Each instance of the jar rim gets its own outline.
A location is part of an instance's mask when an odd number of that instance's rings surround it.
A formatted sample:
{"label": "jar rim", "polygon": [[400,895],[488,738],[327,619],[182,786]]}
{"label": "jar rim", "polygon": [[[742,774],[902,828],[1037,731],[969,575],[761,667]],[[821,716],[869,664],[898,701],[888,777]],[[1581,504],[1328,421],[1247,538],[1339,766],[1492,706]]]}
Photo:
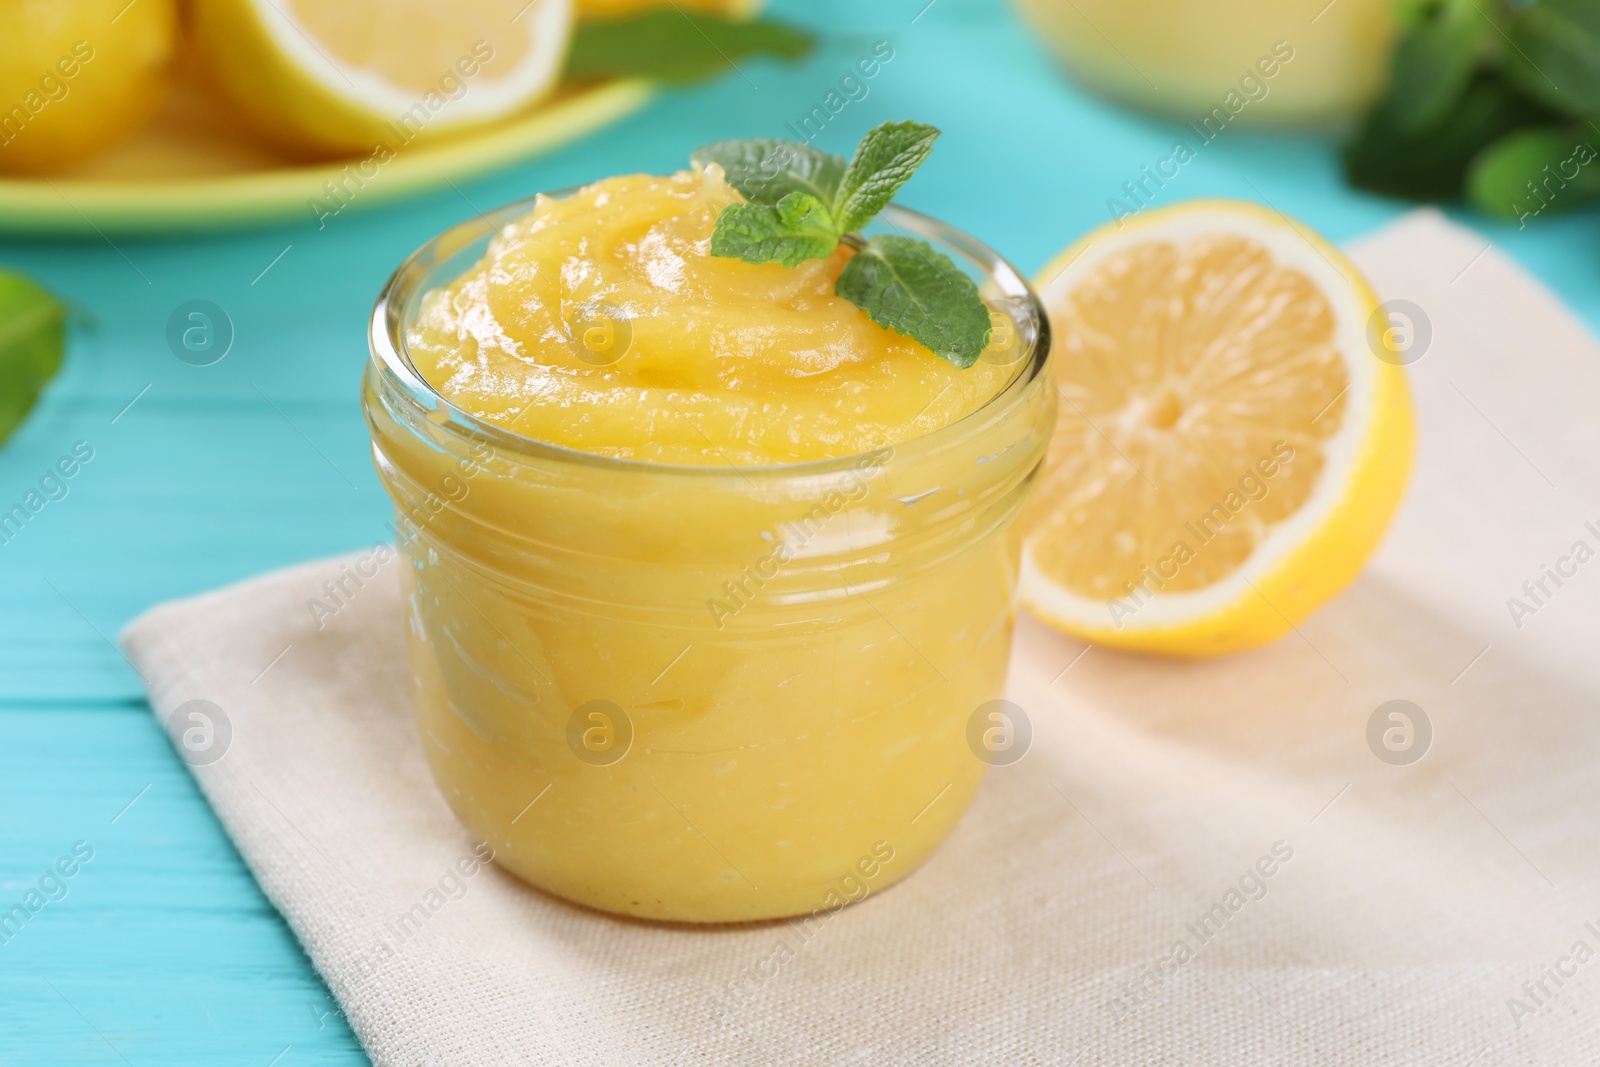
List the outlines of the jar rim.
{"label": "jar rim", "polygon": [[432,269],[533,211],[540,197],[563,198],[582,188],[573,186],[507,203],[458,224],[430,239],[404,260],[382,287],[369,320],[369,369],[412,414],[457,437],[486,445],[505,458],[559,463],[610,472],[699,478],[800,477],[825,476],[850,470],[883,451],[932,451],[976,433],[1017,406],[1043,376],[1052,345],[1048,316],[1027,278],[1004,258],[978,240],[919,212],[891,203],[879,216],[895,232],[920,237],[973,266],[1006,304],[1021,337],[1030,338],[1031,350],[1015,362],[1026,363],[1007,384],[972,412],[938,429],[862,452],[837,457],[772,464],[683,464],[602,455],[517,433],[459,407],[423,377],[412,362],[405,340],[409,312],[425,290],[436,285]]}

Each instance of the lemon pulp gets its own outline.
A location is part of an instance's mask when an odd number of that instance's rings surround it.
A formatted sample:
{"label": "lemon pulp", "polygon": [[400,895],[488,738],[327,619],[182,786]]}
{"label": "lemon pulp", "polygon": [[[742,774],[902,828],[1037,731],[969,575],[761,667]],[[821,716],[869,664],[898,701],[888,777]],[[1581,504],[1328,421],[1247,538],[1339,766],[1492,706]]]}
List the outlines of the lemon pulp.
{"label": "lemon pulp", "polygon": [[1062,354],[1055,376],[1062,395],[1050,470],[1034,509],[1042,515],[1038,559],[1076,594],[1104,600],[1134,592],[1151,563],[1174,559],[1159,575],[1166,591],[1200,590],[1237,571],[1274,526],[1304,506],[1323,468],[1321,446],[1341,425],[1349,375],[1335,344],[1334,318],[1329,304],[1306,274],[1278,264],[1259,241],[1222,234],[1180,245],[1158,239],[1131,247],[1105,262],[1053,311],[1052,324]]}
{"label": "lemon pulp", "polygon": [[341,64],[375,73],[391,86],[419,94],[437,90],[440,74],[447,71],[478,42],[492,42],[494,57],[492,71],[486,71],[484,77],[492,81],[495,73],[517,68],[532,48],[528,36],[506,31],[527,0],[443,6],[409,5],[386,19],[384,9],[361,5],[328,4],[323,0],[293,0],[287,5],[295,20]]}
{"label": "lemon pulp", "polygon": [[309,157],[358,156],[371,161],[364,175],[415,143],[497,122],[547,96],[558,82],[570,35],[572,0],[459,0],[446,6],[426,0],[344,0],[336,4],[297,0],[191,0],[194,49],[258,135],[289,154]]}

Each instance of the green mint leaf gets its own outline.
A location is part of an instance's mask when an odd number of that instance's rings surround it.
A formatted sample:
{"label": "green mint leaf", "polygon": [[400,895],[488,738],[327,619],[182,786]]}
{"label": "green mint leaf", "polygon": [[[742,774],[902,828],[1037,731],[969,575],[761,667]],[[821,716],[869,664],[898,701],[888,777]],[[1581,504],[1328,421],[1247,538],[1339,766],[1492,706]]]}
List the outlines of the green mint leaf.
{"label": "green mint leaf", "polygon": [[864,310],[878,324],[914,338],[938,356],[961,368],[971,367],[987,346],[991,328],[990,312],[980,295],[977,285],[946,256],[923,241],[900,236],[888,235],[872,237],[844,268],[836,283],[835,292]]}
{"label": "green mint leaf", "polygon": [[[756,263],[778,263],[788,267],[832,253],[843,235],[866,224],[882,210],[927,157],[939,130],[913,122],[890,122],[869,131],[849,162],[794,142],[761,139],[717,142],[698,149],[691,158],[697,167],[717,162],[746,202],[728,205],[717,218],[710,245],[711,254]],[[864,310],[877,324],[910,337],[959,368],[971,367],[987,346],[991,330],[990,314],[975,283],[948,257],[923,241],[901,236],[878,236],[867,240],[845,266],[835,284],[835,293]]]}
{"label": "green mint leaf", "polygon": [[718,217],[711,243],[711,255],[743,259],[750,263],[779,263],[792,268],[804,260],[825,257],[837,246],[838,235],[827,207],[813,195],[795,192],[785,195],[777,204],[745,203],[728,205]]}
{"label": "green mint leaf", "polygon": [[803,143],[771,139],[747,139],[716,142],[697,149],[691,156],[691,163],[699,168],[714,162],[723,168],[727,182],[749,201],[774,204],[792,192],[809,194],[831,209],[846,165],[844,158],[821,151]]}
{"label": "green mint leaf", "polygon": [[1374,113],[1343,155],[1347,180],[1357,187],[1386,195],[1422,200],[1453,200],[1462,196],[1467,169],[1479,152],[1509,133],[1526,126],[1553,121],[1554,113],[1513,89],[1493,75],[1480,73],[1444,118],[1434,126],[1418,131],[1399,128],[1384,108]]}
{"label": "green mint leaf", "polygon": [[1506,32],[1511,46],[1504,55],[1505,76],[1523,92],[1568,115],[1584,117],[1600,114],[1600,5],[1591,0],[1539,0],[1515,15]]}
{"label": "green mint leaf", "polygon": [[0,442],[9,437],[33,407],[44,387],[60,368],[65,341],[66,307],[46,290],[21,275],[0,270]]}
{"label": "green mint leaf", "polygon": [[1568,210],[1600,198],[1600,162],[1595,162],[1600,138],[1586,138],[1567,129],[1546,127],[1527,129],[1506,135],[1477,155],[1467,175],[1467,194],[1473,205],[1488,213],[1506,218],[1519,219]]}
{"label": "green mint leaf", "polygon": [[1407,30],[1392,54],[1390,82],[1384,108],[1395,129],[1417,131],[1437,124],[1463,96],[1487,47],[1499,39],[1494,24],[1476,7],[1476,0],[1445,0]]}
{"label": "green mint leaf", "polygon": [[885,122],[867,133],[858,146],[843,175],[834,205],[834,213],[842,233],[858,230],[882,210],[928,156],[940,131],[931,125],[908,122]]}
{"label": "green mint leaf", "polygon": [[739,60],[748,56],[764,55],[793,61],[806,55],[815,43],[811,34],[773,19],[738,20],[688,13],[673,9],[659,9],[624,19],[578,22],[566,67],[567,78],[645,78],[680,86],[710,79],[736,68]]}

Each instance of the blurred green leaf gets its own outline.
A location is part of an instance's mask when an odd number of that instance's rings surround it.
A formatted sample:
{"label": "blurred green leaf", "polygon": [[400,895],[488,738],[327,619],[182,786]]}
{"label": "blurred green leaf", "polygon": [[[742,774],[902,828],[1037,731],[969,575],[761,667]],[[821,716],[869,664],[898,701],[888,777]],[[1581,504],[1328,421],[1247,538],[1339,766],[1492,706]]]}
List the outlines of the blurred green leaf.
{"label": "blurred green leaf", "polygon": [[65,340],[66,307],[48,292],[22,275],[0,270],[0,443],[8,438],[36,403],[43,388],[60,368]]}
{"label": "blurred green leaf", "polygon": [[631,18],[578,23],[566,70],[567,77],[641,77],[672,84],[689,84],[713,78],[735,68],[740,59],[757,54],[792,60],[808,55],[814,43],[812,36],[800,29],[772,19],[736,20],[689,13],[673,9],[653,10]]}
{"label": "blurred green leaf", "polygon": [[1600,4],[1593,0],[1540,0],[1515,15],[1506,32],[1512,46],[1505,52],[1505,76],[1527,94],[1567,114],[1580,117],[1600,115]]}
{"label": "blurred green leaf", "polygon": [[1397,129],[1418,130],[1435,124],[1445,117],[1465,92],[1492,36],[1499,39],[1489,18],[1470,0],[1445,0],[1409,29],[1397,45],[1391,61],[1391,77],[1387,105],[1390,120]]}
{"label": "blurred green leaf", "polygon": [[1463,195],[1466,169],[1480,151],[1509,133],[1528,125],[1548,123],[1555,117],[1551,111],[1488,74],[1478,74],[1449,111],[1435,124],[1419,131],[1399,127],[1386,107],[1379,107],[1344,153],[1346,178],[1357,187],[1387,195],[1420,200],[1453,200]]}
{"label": "blurred green leaf", "polygon": [[1552,211],[1565,211],[1600,197],[1600,168],[1595,145],[1600,138],[1587,139],[1566,129],[1548,127],[1522,130],[1505,136],[1481,152],[1470,167],[1467,180],[1467,194],[1473,204],[1487,213],[1504,217],[1522,219]]}

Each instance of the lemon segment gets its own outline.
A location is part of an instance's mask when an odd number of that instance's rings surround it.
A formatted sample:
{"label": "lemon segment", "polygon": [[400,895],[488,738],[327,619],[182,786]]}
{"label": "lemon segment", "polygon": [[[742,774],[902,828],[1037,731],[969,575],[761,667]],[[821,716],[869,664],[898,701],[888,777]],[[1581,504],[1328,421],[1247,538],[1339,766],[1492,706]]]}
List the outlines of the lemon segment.
{"label": "lemon segment", "polygon": [[430,139],[497,121],[543,98],[554,88],[563,67],[572,25],[572,0],[457,0],[446,7],[419,0],[195,0],[195,40],[213,76],[265,138],[293,154],[311,156],[398,151],[418,138]]}
{"label": "lemon segment", "polygon": [[5,28],[0,33],[0,173],[58,173],[131,133],[157,106],[166,87],[168,66],[173,53],[177,19],[173,0],[143,0],[131,5],[125,0],[22,0],[5,5]]}
{"label": "lemon segment", "polygon": [[1403,370],[1369,348],[1368,325],[1379,305],[1368,284],[1340,252],[1306,228],[1256,204],[1199,200],[1111,224],[1085,237],[1041,272],[1037,286],[1049,311],[1056,348],[1053,376],[1061,403],[1046,472],[1025,516],[1021,600],[1035,614],[1077,637],[1111,646],[1184,655],[1210,655],[1250,648],[1280,636],[1352,580],[1381,539],[1402,497],[1412,464],[1414,429]]}

